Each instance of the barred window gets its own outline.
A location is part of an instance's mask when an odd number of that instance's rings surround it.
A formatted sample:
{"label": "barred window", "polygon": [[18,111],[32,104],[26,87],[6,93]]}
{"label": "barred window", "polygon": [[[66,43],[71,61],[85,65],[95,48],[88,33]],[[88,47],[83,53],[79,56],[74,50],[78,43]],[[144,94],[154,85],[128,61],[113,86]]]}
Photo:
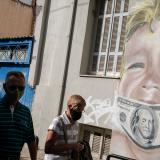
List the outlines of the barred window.
{"label": "barred window", "polygon": [[120,74],[122,59],[123,50],[125,35],[125,28],[127,19],[129,3],[129,0],[102,0],[101,3],[98,16],[98,23],[96,31],[96,35],[90,63],[89,72],[91,74],[117,78],[121,75]]}
{"label": "barred window", "polygon": [[4,45],[0,46],[0,62],[3,61],[3,62],[6,61],[4,62],[9,61],[20,61],[18,62],[22,61],[25,61],[26,57],[27,59],[28,45],[9,45],[11,46],[6,45],[2,46]]}
{"label": "barred window", "polygon": [[29,64],[30,62],[31,53],[32,47],[32,40],[31,38],[25,39],[10,39],[7,41],[2,39],[1,41],[0,39],[0,61],[1,65],[3,63],[12,63],[25,64]]}

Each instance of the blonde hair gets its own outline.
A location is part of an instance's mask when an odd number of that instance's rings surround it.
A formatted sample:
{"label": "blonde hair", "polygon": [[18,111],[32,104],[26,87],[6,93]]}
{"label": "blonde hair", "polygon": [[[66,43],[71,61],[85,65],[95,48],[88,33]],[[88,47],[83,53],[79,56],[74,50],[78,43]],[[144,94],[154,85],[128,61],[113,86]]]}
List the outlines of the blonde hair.
{"label": "blonde hair", "polygon": [[126,29],[126,41],[128,41],[138,28],[144,26],[144,25],[148,25],[149,30],[152,32],[151,26],[152,20],[160,20],[160,0],[142,0],[144,1],[137,2],[137,4],[133,7],[132,7],[127,20]]}
{"label": "blonde hair", "polygon": [[[151,26],[153,20],[160,20],[160,0],[138,0],[138,1],[134,7],[132,7],[127,18],[126,30],[125,41],[125,42],[129,41],[129,40],[136,31],[139,28],[145,26],[143,25],[148,25],[148,30],[151,32],[153,32]],[[122,59],[121,69],[121,73],[120,78],[122,78],[124,71],[124,56]],[[126,45],[125,47],[124,45],[124,51],[125,49]]]}
{"label": "blonde hair", "polygon": [[72,95],[69,99],[67,103],[68,106],[74,104],[80,104],[82,106],[86,106],[86,104],[85,100],[82,96],[78,95]]}

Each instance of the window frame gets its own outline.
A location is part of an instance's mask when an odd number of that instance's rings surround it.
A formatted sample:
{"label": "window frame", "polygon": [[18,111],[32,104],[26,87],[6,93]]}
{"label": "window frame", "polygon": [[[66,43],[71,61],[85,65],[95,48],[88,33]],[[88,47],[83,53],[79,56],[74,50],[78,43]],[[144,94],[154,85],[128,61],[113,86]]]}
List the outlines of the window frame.
{"label": "window frame", "polygon": [[[88,69],[89,75],[105,77],[118,78],[120,78],[121,73],[121,69],[120,68],[118,73],[117,69],[118,59],[120,57],[121,64],[122,66],[123,51],[119,51],[120,45],[121,36],[123,27],[123,21],[128,14],[129,6],[129,0],[120,0],[121,1],[120,10],[118,13],[115,12],[116,8],[116,3],[118,0],[112,0],[112,6],[110,14],[107,13],[107,8],[110,0],[106,0],[106,3],[104,9],[104,14],[102,15],[101,16],[98,12],[97,19],[97,26],[98,28],[98,20],[101,19],[102,19],[102,25],[100,37],[98,52],[93,51],[96,44],[96,32],[92,48],[91,55],[91,60],[90,60]],[[116,34],[116,38],[115,51],[113,52],[111,52],[111,46],[112,36],[114,24],[114,20],[116,17],[120,17],[118,19],[118,26]],[[107,39],[106,49],[105,52],[102,52],[103,38],[104,38],[105,26],[107,18],[110,18],[109,29]],[[109,57],[112,56],[113,56],[113,64],[112,71],[107,71],[107,69],[109,66]],[[93,69],[93,59],[96,55],[98,58],[96,65],[98,66],[94,72]],[[104,63],[102,71],[100,71],[100,61],[102,56],[104,56]],[[127,3],[128,1],[128,7],[126,12],[125,10],[125,2]],[[124,47],[124,43],[123,41],[123,45]],[[97,32],[97,28],[96,27],[96,30]]]}
{"label": "window frame", "polygon": [[6,47],[11,50],[12,47],[15,47],[15,50],[18,46],[20,50],[18,50],[22,52],[20,47],[23,46],[27,46],[26,54],[26,58],[24,60],[12,59],[6,59],[0,60],[0,64],[10,63],[11,65],[11,63],[16,64],[14,63],[19,64],[25,64],[29,65],[30,64],[32,49],[33,39],[32,37],[30,38],[25,38],[9,39],[0,39],[0,48]]}

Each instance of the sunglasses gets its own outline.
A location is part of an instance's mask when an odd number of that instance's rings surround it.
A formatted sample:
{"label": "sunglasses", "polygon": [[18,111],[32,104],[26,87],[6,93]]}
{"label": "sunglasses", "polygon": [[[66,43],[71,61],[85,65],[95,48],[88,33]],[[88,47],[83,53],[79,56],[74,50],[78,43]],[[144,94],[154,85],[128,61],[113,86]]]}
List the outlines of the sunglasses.
{"label": "sunglasses", "polygon": [[76,104],[75,107],[74,105],[72,109],[76,111],[84,112],[84,107],[80,106],[82,105]]}
{"label": "sunglasses", "polygon": [[8,88],[10,91],[14,91],[18,89],[19,91],[23,91],[25,88],[25,86],[21,86],[11,85],[13,86],[8,86]]}

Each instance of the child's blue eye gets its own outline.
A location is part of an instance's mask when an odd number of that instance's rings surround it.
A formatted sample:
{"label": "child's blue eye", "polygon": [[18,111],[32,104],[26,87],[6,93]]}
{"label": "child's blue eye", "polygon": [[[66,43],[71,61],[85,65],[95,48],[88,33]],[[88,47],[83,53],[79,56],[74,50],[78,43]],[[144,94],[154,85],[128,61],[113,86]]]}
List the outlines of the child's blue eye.
{"label": "child's blue eye", "polygon": [[127,68],[130,69],[135,69],[140,68],[144,68],[144,63],[135,63],[131,65]]}

